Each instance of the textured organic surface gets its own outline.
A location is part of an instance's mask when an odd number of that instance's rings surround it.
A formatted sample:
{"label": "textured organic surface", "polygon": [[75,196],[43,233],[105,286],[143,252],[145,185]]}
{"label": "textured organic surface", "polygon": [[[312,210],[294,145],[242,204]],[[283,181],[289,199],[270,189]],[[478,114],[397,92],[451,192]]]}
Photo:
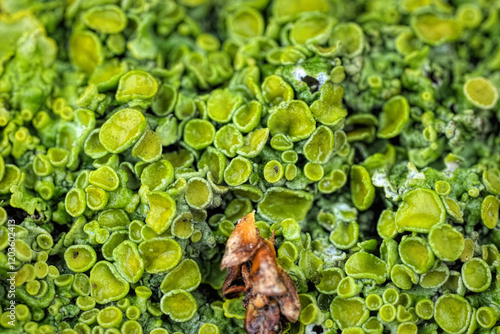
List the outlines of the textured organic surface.
{"label": "textured organic surface", "polygon": [[[496,0],[0,0],[0,333],[59,334],[229,334],[254,333],[327,334],[498,333],[500,329],[500,228],[498,224],[500,205],[500,38],[500,2]],[[254,217],[250,226],[241,218]]]}

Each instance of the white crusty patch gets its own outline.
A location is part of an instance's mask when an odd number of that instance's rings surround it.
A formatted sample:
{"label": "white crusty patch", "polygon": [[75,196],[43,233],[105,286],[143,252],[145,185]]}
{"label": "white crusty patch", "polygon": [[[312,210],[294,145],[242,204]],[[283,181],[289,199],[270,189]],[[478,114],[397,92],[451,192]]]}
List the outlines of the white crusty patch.
{"label": "white crusty patch", "polygon": [[[301,81],[302,81],[303,78],[307,76],[307,75],[306,71],[300,66],[295,68],[292,72],[292,74],[296,80]],[[318,74],[318,76],[314,79],[318,80],[318,89],[320,89],[324,83],[328,80],[328,75],[322,72]]]}
{"label": "white crusty patch", "polygon": [[319,85],[318,89],[320,89],[324,83],[328,80],[328,76],[324,73],[322,72],[318,74],[317,80],[319,81]]}
{"label": "white crusty patch", "polygon": [[383,187],[384,189],[386,198],[388,198],[394,201],[398,201],[400,197],[397,191],[389,181],[385,172],[377,171],[375,171],[372,177],[372,182],[374,186],[379,187]]}
{"label": "white crusty patch", "polygon": [[333,263],[338,261],[342,261],[346,259],[346,253],[338,249],[332,245],[330,245],[330,246],[324,249],[325,258],[327,258],[329,263]]}
{"label": "white crusty patch", "polygon": [[292,73],[294,77],[296,80],[300,81],[307,75],[305,71],[302,67],[298,67],[294,69]]}

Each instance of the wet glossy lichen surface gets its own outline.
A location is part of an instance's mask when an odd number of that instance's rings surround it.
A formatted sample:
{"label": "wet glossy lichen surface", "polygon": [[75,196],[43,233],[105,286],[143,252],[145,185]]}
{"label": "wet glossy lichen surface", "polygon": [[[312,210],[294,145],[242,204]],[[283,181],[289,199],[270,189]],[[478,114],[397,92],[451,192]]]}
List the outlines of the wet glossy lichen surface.
{"label": "wet glossy lichen surface", "polygon": [[[0,333],[60,334],[245,334],[333,334],[500,333],[500,229],[498,223],[500,204],[500,44],[500,2],[491,0],[355,0],[0,0]],[[251,228],[243,224],[251,216]]]}

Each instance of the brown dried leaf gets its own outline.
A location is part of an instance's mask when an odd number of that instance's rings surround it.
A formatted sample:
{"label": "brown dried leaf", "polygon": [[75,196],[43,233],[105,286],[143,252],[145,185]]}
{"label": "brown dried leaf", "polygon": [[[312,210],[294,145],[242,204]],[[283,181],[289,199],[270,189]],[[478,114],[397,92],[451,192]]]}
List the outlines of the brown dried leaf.
{"label": "brown dried leaf", "polygon": [[223,292],[223,297],[227,299],[231,299],[238,298],[246,289],[247,288],[243,285],[233,285],[226,289],[224,293]]}
{"label": "brown dried leaf", "polygon": [[228,268],[225,280],[222,289],[222,293],[223,297],[228,299],[237,298],[244,292],[250,289],[249,280],[249,270],[248,265],[245,263],[241,265]]}
{"label": "brown dried leaf", "polygon": [[244,292],[245,288],[244,284],[240,285],[234,285],[234,282],[240,278],[241,278],[241,266],[234,266],[227,269],[226,277],[222,287],[222,293],[223,297],[228,299],[237,298],[240,292]]}
{"label": "brown dried leaf", "polygon": [[301,307],[295,285],[293,281],[288,274],[282,267],[278,265],[278,271],[281,279],[284,283],[288,292],[285,296],[276,297],[280,306],[281,312],[289,321],[294,323],[298,320],[300,313],[300,307]]}
{"label": "brown dried leaf", "polygon": [[249,304],[246,313],[244,325],[245,331],[249,334],[277,334],[281,332],[281,327],[280,322],[281,318],[280,313],[280,309],[278,304],[275,300],[271,300],[266,306],[259,308],[255,306],[253,298]]}
{"label": "brown dried leaf", "polygon": [[221,268],[228,268],[226,278],[222,289],[223,297],[228,298],[234,298],[244,293],[243,305],[247,310],[244,325],[247,334],[277,334],[282,332],[285,319],[294,323],[298,320],[300,312],[300,303],[294,283],[285,270],[278,265],[274,243],[274,232],[270,240],[265,240],[259,236],[258,231],[255,227],[254,213],[251,213],[240,220],[227,242],[226,252],[221,263]]}
{"label": "brown dried leaf", "polygon": [[255,292],[268,296],[279,296],[287,293],[287,289],[283,282],[282,282],[278,272],[277,262],[274,247],[269,241],[265,241],[261,247],[257,251],[253,260],[252,267],[250,273],[250,281]]}
{"label": "brown dried leaf", "polygon": [[259,235],[255,225],[254,212],[251,212],[239,220],[239,221],[229,238],[226,245],[226,251],[221,263],[221,268],[227,268],[239,265],[245,262],[250,261],[257,250],[262,239]]}

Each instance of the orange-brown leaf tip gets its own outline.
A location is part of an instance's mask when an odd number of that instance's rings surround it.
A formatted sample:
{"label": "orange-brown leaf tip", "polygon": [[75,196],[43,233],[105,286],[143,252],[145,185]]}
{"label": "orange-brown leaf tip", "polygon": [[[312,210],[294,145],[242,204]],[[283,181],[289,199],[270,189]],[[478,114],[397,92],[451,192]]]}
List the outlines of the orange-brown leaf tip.
{"label": "orange-brown leaf tip", "polygon": [[221,268],[226,268],[239,265],[250,260],[257,250],[261,239],[255,226],[254,212],[252,212],[241,218],[228,239],[226,246],[226,251],[221,262]]}
{"label": "orange-brown leaf tip", "polygon": [[276,296],[286,294],[287,290],[279,275],[274,247],[267,240],[259,249],[255,255],[250,273],[250,281],[255,292],[263,294],[267,296]]}

